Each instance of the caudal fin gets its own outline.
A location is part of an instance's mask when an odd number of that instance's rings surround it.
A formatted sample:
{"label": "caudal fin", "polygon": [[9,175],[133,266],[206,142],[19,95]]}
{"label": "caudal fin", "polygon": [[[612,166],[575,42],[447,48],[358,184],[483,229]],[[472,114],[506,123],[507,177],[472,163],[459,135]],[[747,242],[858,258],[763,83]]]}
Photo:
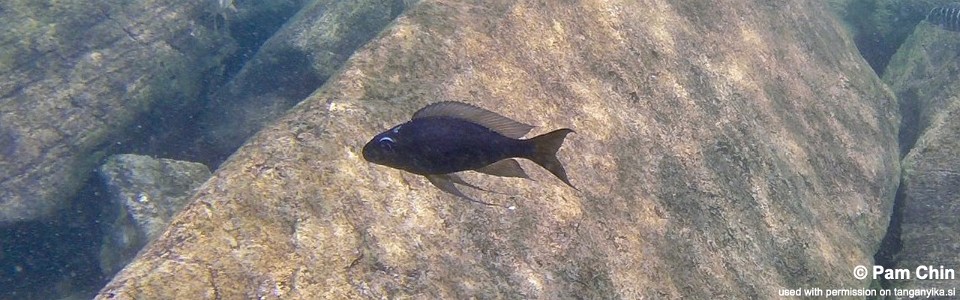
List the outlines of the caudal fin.
{"label": "caudal fin", "polygon": [[562,165],[556,155],[564,140],[567,135],[575,131],[565,128],[557,130],[529,139],[529,142],[532,143],[534,150],[531,156],[527,158],[533,161],[553,174],[565,183],[576,189],[570,182]]}

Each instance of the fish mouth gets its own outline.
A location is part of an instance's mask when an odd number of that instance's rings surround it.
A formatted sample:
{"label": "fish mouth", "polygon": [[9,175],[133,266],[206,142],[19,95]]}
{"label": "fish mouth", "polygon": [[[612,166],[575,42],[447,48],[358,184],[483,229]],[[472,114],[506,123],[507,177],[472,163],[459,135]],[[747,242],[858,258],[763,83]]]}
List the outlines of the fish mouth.
{"label": "fish mouth", "polygon": [[365,145],[362,150],[362,157],[366,160],[373,163],[381,163],[383,160],[383,155],[374,149],[372,141]]}
{"label": "fish mouth", "polygon": [[370,161],[372,160],[370,159],[374,156],[370,148],[370,143],[367,143],[362,149],[362,156],[365,160]]}

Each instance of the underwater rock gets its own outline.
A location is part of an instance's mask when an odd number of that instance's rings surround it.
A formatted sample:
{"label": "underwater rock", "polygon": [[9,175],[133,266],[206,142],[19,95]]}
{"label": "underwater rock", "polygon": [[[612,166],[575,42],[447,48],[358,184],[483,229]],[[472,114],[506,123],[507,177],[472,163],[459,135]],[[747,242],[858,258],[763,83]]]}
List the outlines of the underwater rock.
{"label": "underwater rock", "polygon": [[166,227],[175,214],[189,201],[195,189],[211,176],[209,169],[203,164],[165,159],[158,159],[147,156],[126,154],[111,156],[99,169],[100,176],[106,188],[110,205],[106,205],[100,221],[103,227],[103,242],[100,260],[102,273],[110,277],[132,259],[147,242],[157,237]]}
{"label": "underwater rock", "polygon": [[863,57],[874,69],[876,73],[881,74],[898,48],[910,34],[916,25],[926,18],[932,7],[943,0],[913,0],[909,1],[891,0],[826,0],[832,10],[842,19],[853,36],[858,49]]}
{"label": "underwater rock", "polygon": [[0,22],[6,26],[0,33],[0,141],[0,224],[43,218],[59,208],[73,196],[107,152],[121,146],[126,131],[137,126],[169,126],[144,122],[140,118],[155,107],[184,107],[195,103],[209,78],[216,77],[222,58],[232,51],[232,44],[225,34],[212,28],[212,14],[201,1],[102,1],[92,4],[88,1],[68,0],[49,3],[18,1],[0,3]]}
{"label": "underwater rock", "polygon": [[[897,268],[910,270],[912,275],[923,274],[937,276],[948,275],[944,273],[929,273],[944,268],[960,271],[960,259],[957,255],[960,251],[960,203],[960,100],[955,97],[951,105],[940,112],[931,126],[925,129],[916,145],[903,160],[903,183],[901,188],[904,196],[900,232],[901,250],[895,257]],[[960,280],[955,274],[951,277],[918,278],[914,276],[906,280],[896,280],[891,282],[898,288],[921,289],[953,289],[960,285]],[[913,273],[921,267],[928,269]],[[953,87],[958,78],[954,78]]]}
{"label": "underwater rock", "polygon": [[931,126],[934,119],[938,117],[954,100],[956,93],[952,88],[954,81],[960,73],[960,65],[957,61],[956,54],[960,48],[960,41],[957,33],[939,29],[937,24],[921,23],[892,59],[882,78],[896,94],[903,119],[900,130],[901,152],[905,155],[909,152],[923,131]]}
{"label": "underwater rock", "polygon": [[[897,53],[885,73],[884,78],[897,94],[903,116],[903,124],[901,128],[901,142],[904,146],[901,211],[899,252],[893,258],[897,268],[910,269],[911,273],[921,266],[929,266],[936,269],[942,266],[956,270],[960,264],[960,258],[956,255],[960,250],[960,194],[960,99],[957,92],[960,87],[960,57],[956,56],[960,45],[956,32],[942,30],[936,25],[928,24],[919,26]],[[944,280],[919,279],[913,277],[908,280],[897,280],[891,281],[897,288],[934,288],[951,289],[960,285],[960,279]]]}
{"label": "underwater rock", "polygon": [[203,133],[196,142],[201,145],[198,149],[215,153],[231,153],[259,129],[282,115],[291,107],[302,100],[326,81],[356,49],[371,39],[407,7],[417,1],[383,0],[343,1],[312,0],[301,11],[260,47],[258,51],[232,80],[219,91],[199,117]]}
{"label": "underwater rock", "polygon": [[[856,265],[870,265],[886,228],[898,180],[896,102],[821,2],[719,1],[624,2],[424,1],[407,10],[380,35],[355,53],[325,85],[248,141],[224,163],[167,230],[99,292],[98,299],[178,298],[590,298],[775,298],[780,289],[811,287],[867,287],[871,282],[850,275]],[[360,150],[370,137],[409,118],[412,111],[441,100],[456,100],[501,112],[522,123],[535,125],[530,137],[558,128],[576,129],[557,153],[577,191],[528,161],[519,161],[535,181],[461,173],[465,181],[496,192],[483,194],[484,201],[515,206],[513,210],[468,202],[432,187],[424,178],[364,161]]]}

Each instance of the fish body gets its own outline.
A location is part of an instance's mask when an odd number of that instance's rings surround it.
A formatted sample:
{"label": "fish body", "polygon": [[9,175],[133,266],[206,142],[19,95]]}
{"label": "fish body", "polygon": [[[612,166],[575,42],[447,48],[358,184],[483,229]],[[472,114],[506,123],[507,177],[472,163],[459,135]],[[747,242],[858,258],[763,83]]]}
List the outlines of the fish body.
{"label": "fish body", "polygon": [[933,24],[950,31],[960,32],[960,3],[952,3],[934,8],[929,12],[926,18],[927,22]]}
{"label": "fish body", "polygon": [[479,107],[459,102],[448,101],[431,104],[416,112],[411,120],[374,136],[362,149],[363,156],[367,161],[425,176],[430,182],[442,190],[475,202],[485,203],[466,196],[457,189],[455,184],[464,185],[475,188],[480,188],[465,182],[453,173],[470,170],[497,176],[529,178],[514,158],[528,159],[543,167],[567,184],[573,187],[556,155],[566,136],[574,130],[564,128],[529,139],[519,139],[531,130],[532,126],[515,121]]}
{"label": "fish body", "polygon": [[364,149],[364,156],[368,161],[422,175],[436,175],[478,169],[504,159],[514,157],[528,157],[532,151],[532,146],[524,140],[512,139],[475,123],[451,117],[428,117],[409,121],[376,136]]}

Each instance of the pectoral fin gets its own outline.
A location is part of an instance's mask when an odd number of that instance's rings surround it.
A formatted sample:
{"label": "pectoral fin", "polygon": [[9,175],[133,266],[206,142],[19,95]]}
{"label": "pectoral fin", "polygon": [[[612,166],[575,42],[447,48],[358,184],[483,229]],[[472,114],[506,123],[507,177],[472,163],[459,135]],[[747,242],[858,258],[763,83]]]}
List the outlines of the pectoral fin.
{"label": "pectoral fin", "polygon": [[496,176],[521,178],[530,179],[530,178],[525,172],[517,161],[513,159],[505,159],[475,170],[478,172]]}
{"label": "pectoral fin", "polygon": [[469,201],[490,206],[499,206],[494,204],[472,199],[464,194],[457,188],[455,184],[460,184],[481,190],[485,190],[464,181],[458,176],[454,174],[443,174],[439,175],[425,175],[426,178],[436,187],[443,191],[465,199]]}

